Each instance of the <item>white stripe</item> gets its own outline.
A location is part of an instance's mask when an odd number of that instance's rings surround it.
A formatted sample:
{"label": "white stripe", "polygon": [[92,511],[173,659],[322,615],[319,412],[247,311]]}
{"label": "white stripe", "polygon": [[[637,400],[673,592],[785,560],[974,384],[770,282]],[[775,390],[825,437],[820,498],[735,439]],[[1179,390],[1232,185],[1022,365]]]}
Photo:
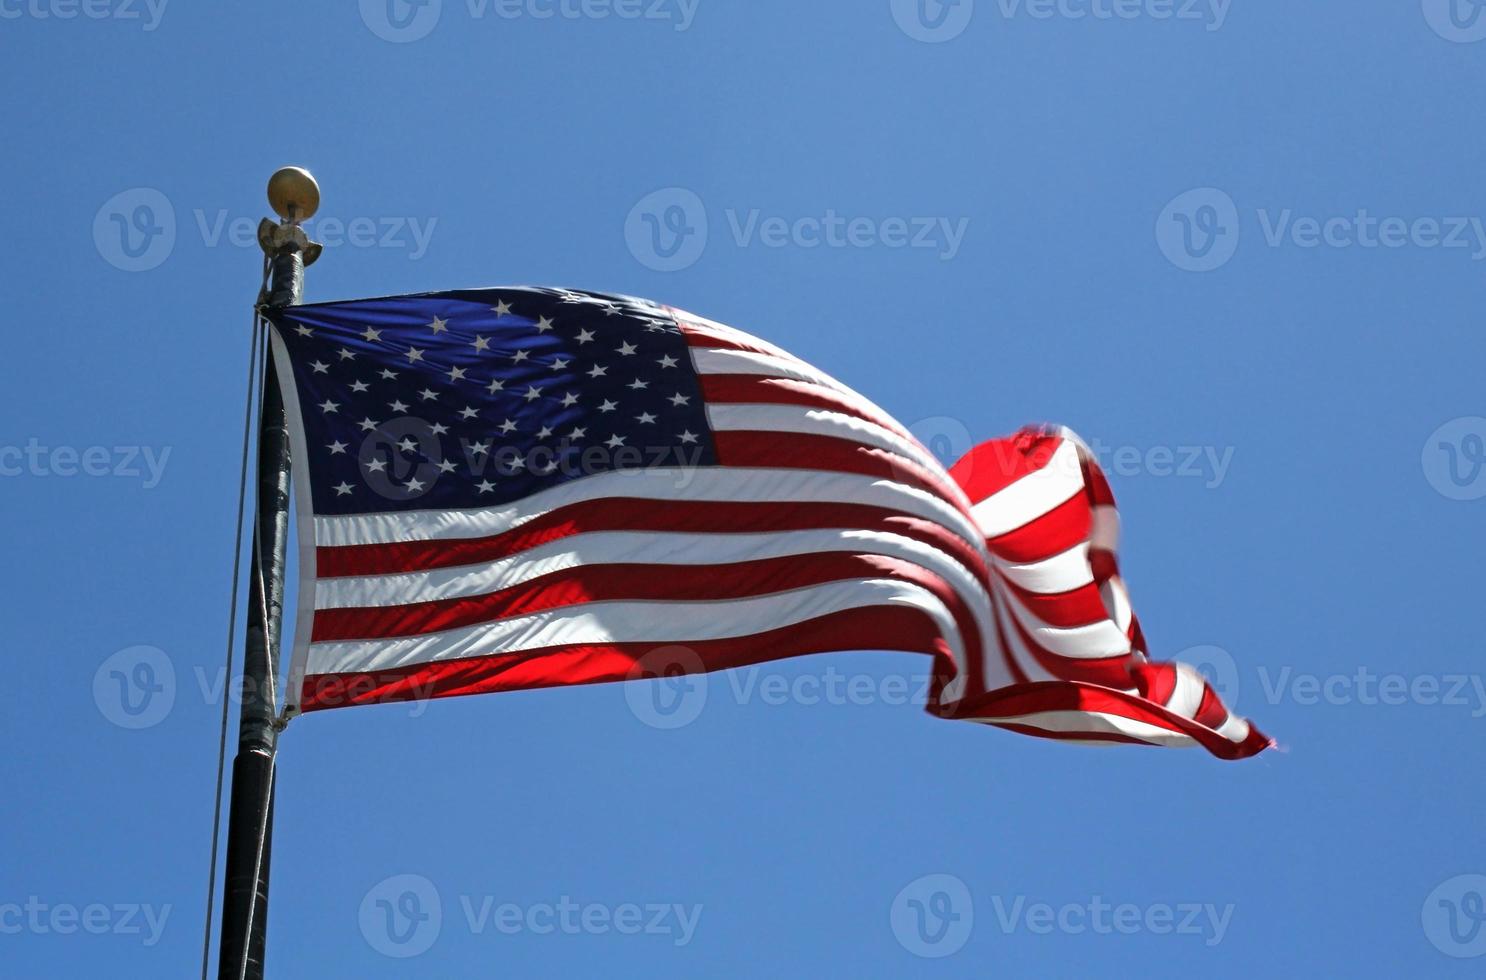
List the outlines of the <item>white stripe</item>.
{"label": "white stripe", "polygon": [[1068,710],[1053,710],[1020,715],[972,719],[987,724],[1019,724],[1049,732],[1064,733],[1108,733],[1129,736],[1154,744],[1172,747],[1191,747],[1199,744],[1189,735],[1119,715],[1103,712]]}
{"label": "white stripe", "polygon": [[316,583],[316,606],[321,609],[383,607],[482,595],[523,584],[541,576],[573,568],[619,563],[701,567],[821,553],[874,554],[904,559],[938,575],[962,595],[971,615],[987,616],[988,596],[974,575],[950,555],[927,544],[897,534],[850,529],[813,529],[800,531],[735,534],[609,531],[580,534],[548,542],[505,558],[458,567],[363,577],[323,578]]}
{"label": "white stripe", "polygon": [[1041,620],[1013,596],[1007,596],[1007,602],[1017,620],[1036,643],[1045,650],[1058,656],[1073,659],[1102,659],[1130,654],[1129,639],[1108,620],[1100,620],[1093,623],[1075,627],[1055,627]]}
{"label": "white stripe", "polygon": [[1091,530],[1088,543],[1093,547],[1113,552],[1117,551],[1120,533],[1120,518],[1116,508],[1108,505],[1098,505],[1091,508]]}
{"label": "white stripe", "polygon": [[1064,439],[1044,466],[1024,476],[974,505],[971,512],[987,538],[995,537],[1023,526],[1049,512],[1083,490],[1084,484],[1076,446]]}
{"label": "white stripe", "polygon": [[936,495],[889,480],[834,471],[725,467],[659,468],[598,474],[567,482],[511,503],[484,508],[391,512],[315,518],[315,544],[325,547],[485,537],[509,530],[564,506],[611,497],[624,497],[680,502],[852,503],[894,510],[933,522],[960,535],[973,548],[988,559],[983,539],[965,515]]}
{"label": "white stripe", "polygon": [[929,592],[911,583],[881,579],[861,579],[836,582],[747,599],[701,602],[614,601],[596,602],[505,619],[477,626],[398,640],[315,643],[309,647],[310,674],[372,671],[483,655],[516,653],[557,645],[623,643],[683,643],[739,637],[801,623],[837,612],[883,605],[910,605],[930,616],[960,665],[964,663],[962,640],[949,610]]}
{"label": "white stripe", "polygon": [[[1008,608],[1011,601],[1005,590],[996,587],[993,591],[993,603],[1000,631],[1008,646],[1010,657],[1030,682],[1065,679],[1055,675],[1045,668],[1034,652],[1027,647]],[[1011,684],[1015,679],[1008,674],[1005,664],[995,663],[992,670],[992,660],[989,651],[985,659],[989,690]],[[994,635],[988,643],[988,648],[995,642]],[[993,678],[1000,679],[992,683]]]}
{"label": "white stripe", "polygon": [[1184,664],[1174,664],[1175,681],[1172,693],[1164,706],[1171,712],[1185,718],[1193,719],[1201,705],[1206,687],[1206,682],[1198,671]]}
{"label": "white stripe", "polygon": [[1004,562],[994,557],[996,567],[1005,573],[1009,579],[1022,588],[1038,594],[1056,594],[1073,590],[1092,583],[1093,577],[1088,558],[1087,544],[1079,543],[1068,550],[1038,561],[1023,563]]}
{"label": "white stripe", "polygon": [[1129,601],[1128,594],[1119,576],[1113,576],[1100,586],[1100,591],[1104,605],[1118,629],[1128,636],[1130,626],[1133,619],[1133,611]]}
{"label": "white stripe", "polygon": [[1250,736],[1251,728],[1246,719],[1236,716],[1230,712],[1224,722],[1214,730],[1221,736],[1236,744],[1241,744]]}

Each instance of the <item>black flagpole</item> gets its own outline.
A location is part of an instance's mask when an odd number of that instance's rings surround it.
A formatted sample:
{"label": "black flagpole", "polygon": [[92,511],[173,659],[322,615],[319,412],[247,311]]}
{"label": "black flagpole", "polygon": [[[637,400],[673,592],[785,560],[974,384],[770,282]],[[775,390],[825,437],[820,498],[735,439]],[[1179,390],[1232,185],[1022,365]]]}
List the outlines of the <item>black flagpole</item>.
{"label": "black flagpole", "polygon": [[[264,970],[278,728],[276,718],[276,676],[280,661],[285,562],[289,521],[290,451],[287,419],[270,346],[263,378],[257,464],[257,502],[253,537],[238,746],[232,769],[219,956],[218,980],[263,980]],[[301,303],[305,268],[320,255],[320,245],[309,242],[299,224],[318,209],[319,191],[311,175],[297,168],[284,168],[269,181],[269,200],[283,220],[277,225],[265,218],[258,231],[269,273],[260,302],[276,307]]]}

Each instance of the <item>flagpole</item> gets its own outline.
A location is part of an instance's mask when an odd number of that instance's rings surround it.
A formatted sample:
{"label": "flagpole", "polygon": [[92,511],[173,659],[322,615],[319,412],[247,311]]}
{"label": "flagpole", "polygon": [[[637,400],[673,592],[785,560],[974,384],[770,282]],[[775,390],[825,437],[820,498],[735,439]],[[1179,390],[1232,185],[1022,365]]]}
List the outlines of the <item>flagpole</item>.
{"label": "flagpole", "polygon": [[[253,536],[244,666],[240,684],[239,746],[233,763],[219,953],[218,980],[262,980],[264,972],[277,743],[276,678],[280,661],[285,563],[289,520],[290,458],[288,423],[270,346],[262,383],[257,472],[257,504]],[[275,173],[268,184],[269,201],[282,221],[263,220],[258,237],[266,256],[267,274],[259,305],[284,306],[301,303],[305,267],[319,257],[320,245],[310,242],[299,224],[313,215],[319,206],[319,189],[312,176],[300,168],[285,168]]]}

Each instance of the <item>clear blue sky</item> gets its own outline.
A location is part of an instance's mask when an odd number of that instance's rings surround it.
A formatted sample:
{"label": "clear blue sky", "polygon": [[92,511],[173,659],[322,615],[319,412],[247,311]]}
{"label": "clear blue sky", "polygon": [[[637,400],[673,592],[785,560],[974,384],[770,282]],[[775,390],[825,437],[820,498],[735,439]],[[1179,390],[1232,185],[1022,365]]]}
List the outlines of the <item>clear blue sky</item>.
{"label": "clear blue sky", "polygon": [[[1483,579],[1486,142],[1479,116],[1486,48],[1468,2],[1261,4],[980,0],[962,5],[711,0],[579,5],[545,19],[555,0],[241,4],[0,0],[7,356],[0,360],[0,510],[7,516],[0,971],[11,977],[192,975],[198,961],[249,315],[266,176],[284,162],[311,166],[323,184],[326,252],[309,277],[310,300],[507,283],[609,289],[670,302],[771,338],[866,393],[942,447],[1057,420],[1104,448],[1126,521],[1124,568],[1156,654],[1192,648],[1287,751],[1228,765],[1194,752],[1083,750],[932,719],[894,696],[918,660],[867,651],[712,678],[704,710],[684,728],[657,729],[619,685],[336,712],[296,720],[282,740],[268,966],[274,977],[701,976],[1478,976],[1483,850]],[[777,697],[773,686],[836,676],[867,696]],[[431,915],[431,887],[441,914],[386,930],[379,901]]]}

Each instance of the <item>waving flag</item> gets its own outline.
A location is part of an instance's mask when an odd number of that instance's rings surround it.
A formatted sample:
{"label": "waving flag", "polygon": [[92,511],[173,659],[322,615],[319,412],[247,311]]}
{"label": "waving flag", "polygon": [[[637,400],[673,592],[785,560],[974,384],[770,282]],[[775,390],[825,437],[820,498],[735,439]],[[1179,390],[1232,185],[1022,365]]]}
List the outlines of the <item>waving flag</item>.
{"label": "waving flag", "polygon": [[1224,759],[1254,755],[1270,744],[1188,667],[1150,663],[1114,561],[1117,520],[1108,486],[1085,447],[1067,430],[1033,430],[980,446],[948,472],[902,425],[854,391],[769,343],[709,320],[637,299],[565,290],[501,287],[270,310],[275,357],[291,420],[301,556],[301,596],[291,671],[291,711],[724,669],[802,654],[859,649],[913,651],[934,657],[930,712],[1056,739],[1203,746]]}

